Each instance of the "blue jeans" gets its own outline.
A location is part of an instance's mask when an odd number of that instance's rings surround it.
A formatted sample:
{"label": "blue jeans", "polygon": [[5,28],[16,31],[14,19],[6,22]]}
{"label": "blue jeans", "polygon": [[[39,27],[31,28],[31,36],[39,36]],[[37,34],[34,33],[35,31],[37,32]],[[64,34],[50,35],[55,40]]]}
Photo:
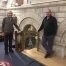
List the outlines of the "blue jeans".
{"label": "blue jeans", "polygon": [[54,38],[54,35],[47,36],[43,35],[42,40],[42,45],[45,49],[47,53],[51,53],[52,51],[53,42]]}

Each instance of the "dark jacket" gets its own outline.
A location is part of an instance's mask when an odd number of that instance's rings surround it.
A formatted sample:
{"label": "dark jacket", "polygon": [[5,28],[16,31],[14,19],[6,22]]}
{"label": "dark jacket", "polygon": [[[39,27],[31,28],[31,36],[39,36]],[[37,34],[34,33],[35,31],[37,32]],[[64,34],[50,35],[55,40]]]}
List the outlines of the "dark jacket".
{"label": "dark jacket", "polygon": [[2,32],[7,33],[13,33],[14,30],[13,25],[19,30],[20,30],[13,18],[10,19],[9,17],[5,17],[3,20],[2,25]]}
{"label": "dark jacket", "polygon": [[48,36],[51,35],[55,35],[57,30],[57,21],[55,17],[51,16],[50,17],[47,21],[47,17],[44,18],[42,23],[38,31],[42,31],[40,30],[44,29],[44,35]]}

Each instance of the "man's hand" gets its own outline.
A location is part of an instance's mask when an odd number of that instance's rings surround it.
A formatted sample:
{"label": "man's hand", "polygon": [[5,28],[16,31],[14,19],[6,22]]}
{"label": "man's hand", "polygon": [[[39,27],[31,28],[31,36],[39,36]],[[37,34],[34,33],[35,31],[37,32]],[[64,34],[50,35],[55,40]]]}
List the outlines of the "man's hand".
{"label": "man's hand", "polygon": [[38,31],[35,32],[38,33]]}
{"label": "man's hand", "polygon": [[21,33],[23,31],[18,31],[18,33]]}
{"label": "man's hand", "polygon": [[2,32],[2,36],[5,36],[4,32],[3,34]]}

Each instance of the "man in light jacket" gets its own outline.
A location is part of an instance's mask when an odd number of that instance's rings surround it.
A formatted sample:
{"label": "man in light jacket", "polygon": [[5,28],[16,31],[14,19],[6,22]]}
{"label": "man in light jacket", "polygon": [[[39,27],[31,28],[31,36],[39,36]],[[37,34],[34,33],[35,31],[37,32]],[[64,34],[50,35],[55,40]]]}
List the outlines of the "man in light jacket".
{"label": "man in light jacket", "polygon": [[[19,30],[20,30],[13,18],[12,15],[13,15],[12,11],[8,11],[7,15],[8,16],[4,18],[2,24],[2,34],[4,37],[4,43],[5,49],[4,47],[5,50],[5,54],[8,55],[8,46],[9,46],[9,52],[14,53],[14,51],[12,49],[12,44],[13,34],[14,30],[13,25]],[[8,45],[8,41],[9,41],[9,45]]]}

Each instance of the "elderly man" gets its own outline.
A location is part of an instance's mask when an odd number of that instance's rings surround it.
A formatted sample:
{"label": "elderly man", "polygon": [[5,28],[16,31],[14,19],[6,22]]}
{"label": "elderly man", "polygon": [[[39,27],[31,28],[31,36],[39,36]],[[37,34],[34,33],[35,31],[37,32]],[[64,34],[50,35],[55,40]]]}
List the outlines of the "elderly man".
{"label": "elderly man", "polygon": [[51,56],[53,52],[52,49],[53,44],[53,40],[57,30],[57,22],[56,18],[51,15],[51,10],[49,9],[47,9],[46,13],[46,17],[44,18],[42,23],[38,31],[42,31],[40,30],[44,29],[44,33],[42,39],[42,44],[46,51],[45,59],[46,58],[47,58]]}
{"label": "elderly man", "polygon": [[[4,42],[5,50],[5,54],[8,55],[8,46],[9,46],[9,52],[14,53],[14,51],[12,49],[12,45],[13,33],[14,30],[13,25],[19,30],[20,30],[13,18],[12,15],[13,14],[12,11],[8,11],[7,15],[8,16],[4,18],[2,24],[2,34],[4,37]],[[8,45],[8,41],[9,41],[9,45]]]}

